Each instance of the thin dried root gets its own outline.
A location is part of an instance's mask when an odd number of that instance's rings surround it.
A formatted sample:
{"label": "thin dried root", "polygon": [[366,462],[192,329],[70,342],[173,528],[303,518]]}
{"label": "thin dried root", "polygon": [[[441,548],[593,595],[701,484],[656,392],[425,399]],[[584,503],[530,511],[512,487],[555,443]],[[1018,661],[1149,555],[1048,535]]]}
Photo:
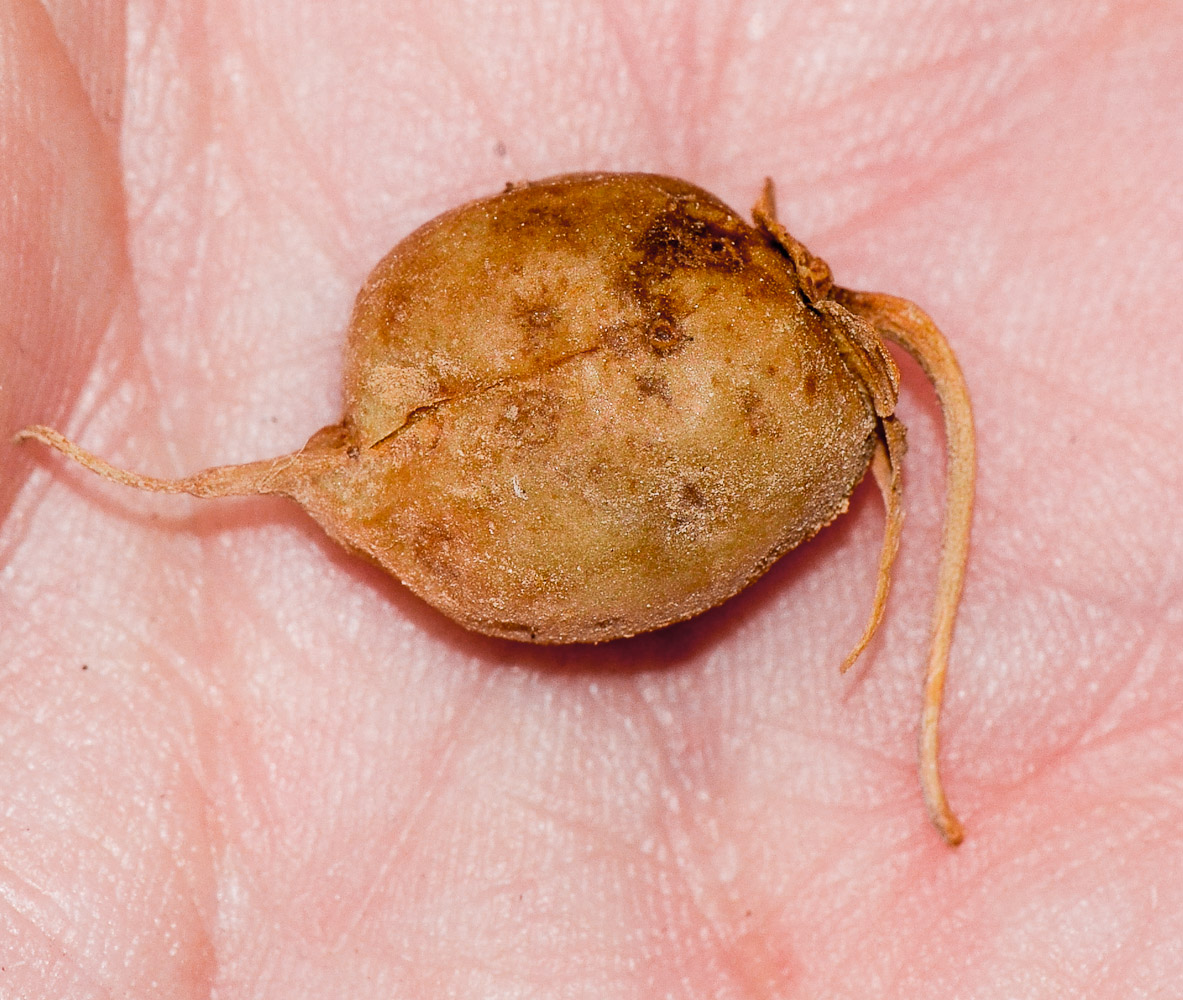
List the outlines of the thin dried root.
{"label": "thin dried root", "polygon": [[172,479],[143,476],[118,467],[80,447],[52,428],[34,424],[19,431],[13,437],[14,443],[32,439],[44,443],[108,480],[142,490],[174,494],[185,493],[204,498],[284,492],[282,473],[291,466],[295,456],[288,456],[240,465],[221,466],[207,469],[187,477]]}
{"label": "thin dried root", "polygon": [[882,620],[890,587],[892,569],[899,546],[904,516],[902,502],[901,459],[906,448],[903,425],[892,417],[882,421],[882,438],[877,441],[871,465],[872,472],[882,495],[885,507],[885,526],[875,594],[869,619],[862,635],[843,662],[840,669],[844,673],[850,668],[871,641]]}
{"label": "thin dried root", "polygon": [[940,566],[931,632],[931,650],[925,681],[920,740],[920,775],[926,806],[932,821],[951,846],[963,840],[963,828],[947,802],[938,768],[938,729],[950,645],[965,574],[974,499],[975,443],[971,403],[961,370],[950,347],[936,325],[919,307],[907,300],[885,294],[853,291],[835,287],[832,297],[852,312],[868,320],[882,335],[903,347],[922,367],[935,388],[943,412],[947,446],[947,493]]}

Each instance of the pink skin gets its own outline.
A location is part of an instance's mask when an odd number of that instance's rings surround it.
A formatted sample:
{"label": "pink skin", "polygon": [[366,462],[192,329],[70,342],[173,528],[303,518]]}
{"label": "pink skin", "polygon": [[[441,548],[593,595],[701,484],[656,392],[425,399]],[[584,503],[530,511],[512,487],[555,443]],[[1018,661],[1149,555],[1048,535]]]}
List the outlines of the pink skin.
{"label": "pink skin", "polygon": [[382,252],[436,212],[517,179],[581,169],[648,169],[687,177],[746,209],[767,173],[778,180],[780,218],[850,286],[906,294],[934,314],[958,352],[975,399],[981,461],[973,553],[949,674],[943,757],[948,790],[968,837],[952,851],[928,824],[917,789],[914,745],[941,510],[941,422],[919,368],[902,358],[907,524],[884,629],[849,675],[838,673],[871,599],[883,513],[872,483],[857,490],[849,514],[723,609],[650,637],[593,649],[542,650],[467,635],[367,565],[341,554],[297,508],[274,499],[209,502],[137,493],[108,484],[36,446],[0,447],[0,789],[0,994],[8,996],[328,997],[1124,997],[1164,995],[1181,982],[1183,582],[1180,319],[1183,26],[1170,4],[1082,5],[1076,0],[914,8],[912,4],[808,5],[782,21],[748,7],[645,16],[626,4],[551,4],[511,22],[472,5],[276,4],[70,4],[0,1],[0,431],[35,421],[59,425],[108,458],[159,476],[289,451],[339,412],[340,339],[354,292]]}

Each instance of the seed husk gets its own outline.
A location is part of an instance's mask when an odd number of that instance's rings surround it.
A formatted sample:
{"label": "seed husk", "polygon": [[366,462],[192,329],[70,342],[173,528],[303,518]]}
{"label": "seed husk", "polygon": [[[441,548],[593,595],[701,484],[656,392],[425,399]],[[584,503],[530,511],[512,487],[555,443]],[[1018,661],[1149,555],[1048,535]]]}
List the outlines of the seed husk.
{"label": "seed husk", "polygon": [[944,413],[948,450],[946,515],[921,727],[920,779],[930,817],[950,845],[962,841],[962,827],[948,805],[938,771],[938,724],[947,660],[967,559],[974,479],[974,437],[968,393],[955,356],[929,317],[906,299],[836,287],[827,267],[777,222],[771,181],[747,222],[712,195],[681,180],[645,174],[581,174],[518,185],[447,212],[407,236],[376,266],[358,295],[347,337],[343,416],[290,455],[163,480],[118,469],[45,426],[28,426],[16,438],[41,440],[112,481],[142,489],[210,497],[275,493],[295,499],[337,542],[377,563],[464,627],[500,637],[542,643],[598,642],[635,635],[694,616],[732,596],[844,511],[857,483],[869,467],[885,501],[886,525],[871,613],[842,670],[866,647],[882,618],[903,519],[901,471],[905,430],[894,414],[900,379],[883,337],[912,353],[933,383]]}

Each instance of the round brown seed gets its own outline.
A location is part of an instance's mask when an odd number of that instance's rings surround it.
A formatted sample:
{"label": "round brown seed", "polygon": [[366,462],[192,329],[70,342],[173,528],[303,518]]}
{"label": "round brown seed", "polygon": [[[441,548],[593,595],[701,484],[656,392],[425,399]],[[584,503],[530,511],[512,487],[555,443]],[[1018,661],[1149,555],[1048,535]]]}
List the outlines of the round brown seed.
{"label": "round brown seed", "polygon": [[826,267],[776,221],[770,182],[749,224],[713,196],[683,181],[653,175],[588,173],[517,185],[444,214],[408,236],[374,269],[359,294],[348,333],[343,420],[319,431],[296,454],[166,481],[117,469],[46,427],[28,427],[17,438],[39,438],[112,480],[145,489],[205,496],[275,493],[293,497],[339,542],[379,563],[417,593],[468,628],[502,637],[547,643],[596,642],[633,635],[695,615],[730,597],[843,511],[855,486],[869,466],[886,500],[887,524],[871,618],[843,669],[865,648],[881,618],[902,522],[900,468],[905,433],[894,414],[899,375],[880,335],[912,352],[933,381],[945,413],[949,451],[948,505],[921,734],[921,779],[930,816],[950,844],[961,841],[961,827],[946,801],[937,769],[937,726],[949,646],[966,561],[973,496],[973,434],[968,395],[952,352],[927,315],[903,299],[836,288]]}

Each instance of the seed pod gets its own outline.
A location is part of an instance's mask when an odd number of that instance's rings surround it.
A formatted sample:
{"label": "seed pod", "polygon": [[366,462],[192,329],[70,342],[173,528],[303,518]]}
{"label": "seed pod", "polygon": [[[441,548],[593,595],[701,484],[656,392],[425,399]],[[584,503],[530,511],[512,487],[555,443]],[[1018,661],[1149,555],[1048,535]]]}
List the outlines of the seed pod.
{"label": "seed pod", "polygon": [[343,420],[317,432],[300,452],[277,459],[210,469],[179,480],[161,480],[119,470],[44,427],[29,427],[17,436],[39,438],[108,478],[140,488],[208,497],[270,493],[294,498],[339,542],[375,561],[464,627],[505,638],[547,643],[596,642],[629,636],[693,616],[727,599],[845,510],[854,487],[870,466],[886,501],[887,525],[870,620],[843,669],[865,648],[881,618],[902,521],[900,466],[905,432],[894,416],[899,376],[880,333],[913,352],[933,380],[946,415],[950,454],[949,502],[922,730],[922,781],[931,817],[950,844],[962,838],[937,774],[937,723],[947,654],[967,553],[973,484],[973,439],[968,397],[952,353],[932,322],[910,302],[833,287],[830,271],[776,222],[770,183],[749,224],[713,196],[682,181],[650,175],[588,174],[520,185],[445,213],[402,240],[372,272],[358,296],[347,339]]}

